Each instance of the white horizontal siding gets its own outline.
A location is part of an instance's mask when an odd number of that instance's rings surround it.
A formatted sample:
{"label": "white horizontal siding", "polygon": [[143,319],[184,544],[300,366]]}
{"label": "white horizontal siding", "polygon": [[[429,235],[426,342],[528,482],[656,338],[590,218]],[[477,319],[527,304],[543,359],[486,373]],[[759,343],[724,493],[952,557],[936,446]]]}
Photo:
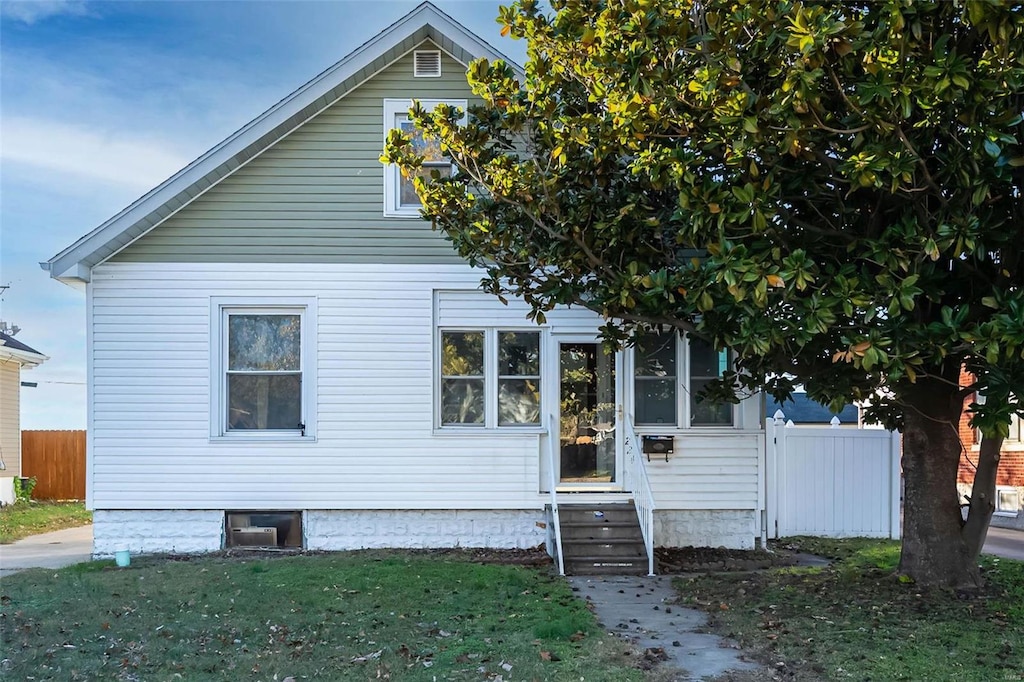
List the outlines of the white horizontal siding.
{"label": "white horizontal siding", "polygon": [[667,461],[652,454],[647,466],[658,509],[707,509],[756,510],[758,506],[758,465],[764,437],[760,434],[736,432],[711,435],[679,435],[675,437],[674,453]]}
{"label": "white horizontal siding", "polygon": [[[438,325],[450,327],[467,326],[506,326],[528,327],[536,324],[526,318],[530,307],[521,300],[509,299],[508,305],[504,305],[494,296],[472,288],[463,288],[459,290],[440,290],[436,293]],[[585,308],[576,307],[558,309],[545,314],[546,324],[553,332],[594,334],[603,321],[599,315]]]}
{"label": "white horizontal siding", "polygon": [[[480,276],[464,266],[265,265],[204,265],[109,263],[96,267],[90,287],[93,340],[92,494],[96,509],[335,508],[539,508],[537,436],[520,434],[447,437],[433,435],[432,294],[435,286],[472,288]],[[231,297],[317,297],[317,442],[211,442],[209,435],[210,391],[210,298]]]}
{"label": "white horizontal siding", "polygon": [[[433,320],[447,326],[531,326],[523,302],[504,304],[475,289],[481,274],[461,265],[417,265],[305,264],[300,268],[282,264],[158,264],[118,262],[96,267],[90,284],[93,417],[91,430],[93,507],[101,509],[221,509],[226,508],[367,509],[538,508],[547,501],[540,489],[538,435],[521,433],[439,434],[434,433]],[[210,300],[229,297],[317,297],[317,442],[210,441]],[[676,455],[669,461],[648,464],[660,509],[756,509],[760,432],[725,431],[713,434],[676,433]],[[595,334],[601,318],[588,310],[576,309],[550,312],[547,325],[551,332]]]}

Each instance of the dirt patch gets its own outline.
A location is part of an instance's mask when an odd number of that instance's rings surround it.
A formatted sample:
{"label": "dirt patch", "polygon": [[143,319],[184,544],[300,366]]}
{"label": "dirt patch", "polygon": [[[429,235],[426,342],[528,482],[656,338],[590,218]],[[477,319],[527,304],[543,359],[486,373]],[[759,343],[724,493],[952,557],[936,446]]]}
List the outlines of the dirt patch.
{"label": "dirt patch", "polygon": [[233,560],[271,559],[293,556],[324,556],[332,554],[343,554],[362,555],[370,559],[381,559],[400,554],[404,556],[426,556],[482,564],[537,566],[552,566],[552,559],[547,553],[543,544],[536,547],[523,549],[463,548],[372,550],[353,550],[346,552],[333,552],[306,550],[294,548],[233,548],[202,554],[155,554],[140,556],[138,560],[145,561],[149,560],[179,562],[188,562],[213,558]]}
{"label": "dirt patch", "polygon": [[[801,554],[791,549],[778,547],[769,552],[761,550],[733,550],[722,548],[697,547],[659,548],[655,550],[657,573],[670,574],[754,571],[800,564]],[[544,545],[525,549],[463,548],[414,549],[388,550],[384,549],[354,550],[346,553],[365,556],[372,559],[383,559],[397,554],[432,557],[483,564],[518,565],[542,568],[553,566],[553,560],[547,553]],[[142,556],[132,561],[159,561],[188,562],[212,557],[233,560],[271,559],[292,556],[321,556],[335,553],[287,548],[232,548],[204,554],[157,554]]]}
{"label": "dirt patch", "polygon": [[656,548],[655,553],[657,570],[661,574],[721,572],[736,572],[760,570],[797,565],[800,560],[794,551],[781,549],[770,552],[762,550],[733,550],[722,548],[696,547]]}

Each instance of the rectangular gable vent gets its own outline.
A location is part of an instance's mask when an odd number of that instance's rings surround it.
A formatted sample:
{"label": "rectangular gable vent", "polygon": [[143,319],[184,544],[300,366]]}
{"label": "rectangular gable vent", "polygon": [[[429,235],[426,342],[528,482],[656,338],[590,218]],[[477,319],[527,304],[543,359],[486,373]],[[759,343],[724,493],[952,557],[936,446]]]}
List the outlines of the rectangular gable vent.
{"label": "rectangular gable vent", "polygon": [[441,55],[440,51],[414,51],[414,77],[441,77]]}

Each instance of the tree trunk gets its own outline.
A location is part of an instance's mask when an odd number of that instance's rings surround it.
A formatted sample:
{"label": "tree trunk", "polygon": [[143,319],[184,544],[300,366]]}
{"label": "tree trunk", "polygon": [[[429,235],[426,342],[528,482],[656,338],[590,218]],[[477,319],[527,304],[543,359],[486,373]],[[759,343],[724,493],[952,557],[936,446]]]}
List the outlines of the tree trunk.
{"label": "tree trunk", "polygon": [[963,525],[956,486],[957,473],[962,447],[957,429],[963,400],[956,385],[958,372],[944,381],[924,378],[903,395],[906,407],[902,459],[905,483],[903,538],[899,571],[923,586],[974,588],[982,585],[979,568],[961,531]]}
{"label": "tree trunk", "polygon": [[963,526],[962,533],[973,561],[977,561],[986,538],[991,519],[996,507],[995,498],[997,473],[1003,438],[983,436],[980,447],[978,463],[973,482],[967,521]]}

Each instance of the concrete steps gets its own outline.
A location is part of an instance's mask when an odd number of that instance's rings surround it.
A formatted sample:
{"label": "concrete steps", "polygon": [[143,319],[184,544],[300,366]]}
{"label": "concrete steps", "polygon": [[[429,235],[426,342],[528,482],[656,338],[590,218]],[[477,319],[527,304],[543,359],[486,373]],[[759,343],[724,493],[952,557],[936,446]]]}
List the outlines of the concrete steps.
{"label": "concrete steps", "polygon": [[648,569],[645,546],[634,506],[629,503],[607,504],[573,504],[559,505],[564,565],[567,575],[647,575]]}

